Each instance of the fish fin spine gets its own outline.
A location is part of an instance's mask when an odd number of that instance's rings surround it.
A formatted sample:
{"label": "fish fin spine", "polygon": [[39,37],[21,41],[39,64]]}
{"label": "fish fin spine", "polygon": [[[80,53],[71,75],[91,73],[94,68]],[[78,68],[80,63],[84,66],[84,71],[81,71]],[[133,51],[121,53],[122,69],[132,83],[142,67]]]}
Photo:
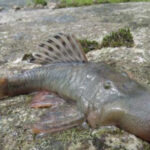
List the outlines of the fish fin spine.
{"label": "fish fin spine", "polygon": [[83,50],[79,42],[75,37],[74,35],[68,34],[64,34],[60,33],[53,36],[52,36],[47,40],[40,44],[39,45],[39,51],[34,54],[33,55],[34,59],[30,62],[34,63],[41,64],[46,64],[66,62],[87,62],[87,59]]}

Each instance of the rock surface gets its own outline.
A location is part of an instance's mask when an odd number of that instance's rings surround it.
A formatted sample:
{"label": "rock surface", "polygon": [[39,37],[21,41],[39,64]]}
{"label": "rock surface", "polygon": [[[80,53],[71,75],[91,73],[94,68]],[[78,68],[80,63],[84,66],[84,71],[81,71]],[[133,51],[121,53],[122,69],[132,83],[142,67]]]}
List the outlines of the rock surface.
{"label": "rock surface", "polygon": [[1,6],[6,10],[10,9],[11,8],[15,5],[18,5],[16,6],[22,7],[27,4],[30,0],[29,1],[25,0],[12,0],[14,1],[10,0],[1,0],[0,2],[0,6]]}
{"label": "rock surface", "polygon": [[[134,38],[135,44],[134,48],[127,48],[123,47],[119,48],[104,48],[100,50],[89,52],[87,55],[90,60],[95,61],[103,61],[111,65],[119,71],[124,71],[128,73],[130,77],[150,87],[150,9],[150,3],[123,3],[121,4],[107,4],[76,8],[70,8],[51,10],[53,9],[43,9],[26,11],[20,10],[15,12],[11,10],[6,12],[0,12],[0,75],[12,74],[25,69],[29,69],[34,67],[37,65],[32,65],[26,62],[22,62],[21,60],[24,54],[31,53],[37,49],[36,45],[50,35],[60,32],[67,33],[73,33],[80,39],[85,38],[100,42],[105,35],[122,27],[128,26],[130,28]],[[118,129],[114,127],[101,128],[97,130],[85,129],[81,127],[66,131],[61,134],[49,135],[44,136],[42,135],[34,135],[31,133],[30,126],[33,122],[37,120],[40,115],[46,111],[46,109],[36,110],[29,107],[31,96],[19,96],[12,98],[8,98],[3,101],[0,101],[0,150],[42,150],[55,150],[59,149],[63,150],[85,150],[117,150],[115,149],[124,150],[150,150],[150,146],[149,144],[134,136]]]}

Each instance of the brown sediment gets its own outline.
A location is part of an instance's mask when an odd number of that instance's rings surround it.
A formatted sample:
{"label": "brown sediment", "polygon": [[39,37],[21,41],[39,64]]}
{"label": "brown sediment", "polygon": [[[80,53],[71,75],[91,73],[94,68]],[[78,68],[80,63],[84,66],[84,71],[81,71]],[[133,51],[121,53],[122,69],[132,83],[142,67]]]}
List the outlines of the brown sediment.
{"label": "brown sediment", "polygon": [[8,79],[6,78],[0,78],[0,99],[2,99],[8,96]]}
{"label": "brown sediment", "polygon": [[32,129],[32,133],[37,134],[42,133],[46,133],[46,131],[44,130],[38,129],[40,128],[33,127]]}

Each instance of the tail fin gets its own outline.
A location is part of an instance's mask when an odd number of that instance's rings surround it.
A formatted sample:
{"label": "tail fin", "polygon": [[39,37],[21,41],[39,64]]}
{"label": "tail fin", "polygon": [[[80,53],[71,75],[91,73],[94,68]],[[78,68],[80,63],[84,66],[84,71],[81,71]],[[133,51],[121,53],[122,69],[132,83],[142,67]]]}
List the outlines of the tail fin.
{"label": "tail fin", "polygon": [[2,99],[8,96],[8,82],[7,78],[0,78],[0,99]]}

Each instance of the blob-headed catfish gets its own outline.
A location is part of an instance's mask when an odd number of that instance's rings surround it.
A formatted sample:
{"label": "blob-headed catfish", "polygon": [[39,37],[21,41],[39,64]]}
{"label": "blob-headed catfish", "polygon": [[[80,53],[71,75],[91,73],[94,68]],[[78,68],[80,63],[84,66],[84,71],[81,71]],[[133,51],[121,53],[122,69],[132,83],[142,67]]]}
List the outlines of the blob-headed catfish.
{"label": "blob-headed catfish", "polygon": [[[146,87],[144,87],[135,81],[131,79],[124,73],[117,72],[108,65],[103,63],[88,62],[80,44],[73,35],[68,35],[59,33],[53,36],[39,45],[39,51],[34,54],[34,58],[30,61],[43,65],[41,67],[26,71],[22,73],[6,77],[0,79],[0,98],[2,99],[7,96],[14,96],[22,94],[25,94],[37,91],[46,91],[35,96],[33,104],[32,102],[32,107],[37,107],[50,106],[56,103],[62,103],[64,99],[68,102],[74,102],[74,105],[63,107],[60,104],[60,108],[54,107],[53,109],[49,109],[49,112],[40,122],[33,126],[33,132],[38,133],[56,132],[76,126],[86,120],[92,128],[107,125],[114,125],[146,140],[150,142],[150,93]],[[46,93],[56,93],[51,96]]]}

